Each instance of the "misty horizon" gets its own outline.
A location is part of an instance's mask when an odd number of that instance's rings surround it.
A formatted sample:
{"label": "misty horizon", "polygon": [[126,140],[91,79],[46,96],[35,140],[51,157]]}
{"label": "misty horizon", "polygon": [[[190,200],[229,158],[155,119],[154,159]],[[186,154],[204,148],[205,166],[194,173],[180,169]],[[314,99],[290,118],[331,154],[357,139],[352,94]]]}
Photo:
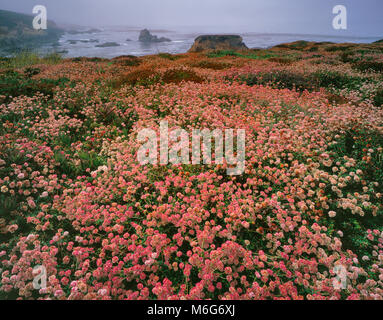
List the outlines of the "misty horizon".
{"label": "misty horizon", "polygon": [[[230,1],[226,0],[194,1],[184,1],[164,0],[160,2],[151,0],[135,1],[111,0],[83,0],[60,2],[49,0],[40,1],[20,0],[16,3],[11,0],[3,0],[0,9],[13,11],[32,15],[32,8],[36,5],[43,5],[47,7],[48,19],[54,21],[59,25],[106,28],[116,28],[120,27],[136,29],[149,28],[147,29],[186,30],[193,32],[203,32],[271,34],[321,35],[349,37],[377,37],[382,36],[383,24],[380,14],[383,10],[383,3],[377,0],[360,1],[356,0],[336,1],[331,0],[319,3],[315,1],[295,0],[289,3],[281,0],[270,0],[266,2],[246,0]],[[331,23],[333,18],[332,7],[341,3],[347,7],[348,19],[348,30],[334,30]]]}

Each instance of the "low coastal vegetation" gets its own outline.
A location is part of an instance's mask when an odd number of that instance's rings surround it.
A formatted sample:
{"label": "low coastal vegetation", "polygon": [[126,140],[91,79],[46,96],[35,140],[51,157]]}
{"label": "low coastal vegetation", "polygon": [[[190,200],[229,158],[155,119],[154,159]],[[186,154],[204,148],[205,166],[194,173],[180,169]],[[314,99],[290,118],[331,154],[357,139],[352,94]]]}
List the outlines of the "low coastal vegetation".
{"label": "low coastal vegetation", "polygon": [[[383,43],[366,45],[315,43],[300,41],[264,50],[220,51],[180,54],[162,54],[142,57],[126,56],[113,59],[44,57],[26,54],[0,59],[0,297],[8,299],[369,299],[383,299],[383,87],[382,83]],[[142,166],[137,162],[137,133],[144,128],[158,129],[161,120],[167,120],[170,128],[246,129],[246,169],[241,176],[226,175],[227,164]],[[43,265],[47,272],[47,288],[38,290],[33,287],[34,267]],[[346,285],[340,288],[335,285],[338,267],[345,271]]]}
{"label": "low coastal vegetation", "polygon": [[57,45],[60,37],[65,32],[52,21],[47,21],[47,30],[36,30],[32,28],[32,23],[34,16],[26,14],[18,13],[5,10],[0,10],[0,54],[3,55],[10,54],[32,48],[39,48],[45,45]]}

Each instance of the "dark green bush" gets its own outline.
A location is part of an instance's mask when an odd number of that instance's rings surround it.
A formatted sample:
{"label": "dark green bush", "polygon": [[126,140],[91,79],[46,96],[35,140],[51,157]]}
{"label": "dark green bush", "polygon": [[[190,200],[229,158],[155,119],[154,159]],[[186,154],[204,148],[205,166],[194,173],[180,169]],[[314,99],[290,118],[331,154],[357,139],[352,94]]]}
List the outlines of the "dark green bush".
{"label": "dark green bush", "polygon": [[321,71],[314,73],[312,76],[315,81],[319,87],[324,87],[326,88],[331,86],[340,89],[346,86],[350,80],[349,77],[345,76],[338,72],[332,71]]}
{"label": "dark green bush", "polygon": [[72,62],[105,62],[109,60],[105,58],[93,57],[76,57],[71,59]]}
{"label": "dark green bush", "polygon": [[360,71],[368,71],[370,70],[378,72],[383,72],[383,64],[382,62],[374,61],[363,61],[355,63],[352,65],[354,69],[356,69]]}
{"label": "dark green bush", "polygon": [[8,71],[0,75],[0,95],[5,96],[5,101],[6,103],[12,100],[12,97],[22,96],[22,95],[31,97],[35,95],[39,92],[45,95],[52,96],[56,86],[67,83],[69,80],[66,78],[61,78],[57,80],[49,79],[44,79],[34,80],[30,78],[30,75],[24,76],[17,72],[13,71]]}
{"label": "dark green bush", "polygon": [[160,53],[157,55],[161,58],[166,59],[173,61],[178,59],[181,57],[167,53]]}
{"label": "dark green bush", "polygon": [[341,89],[346,88],[352,90],[358,89],[361,84],[366,80],[362,78],[346,75],[333,71],[319,71],[312,74],[304,74],[283,70],[271,72],[262,72],[255,74],[251,74],[240,76],[239,80],[251,86],[254,85],[270,85],[273,87],[282,89],[284,88],[291,89],[295,89],[299,91],[310,90],[308,91],[317,90],[321,88],[330,88]]}
{"label": "dark green bush", "polygon": [[39,68],[29,67],[24,70],[24,75],[28,78],[30,78],[40,73],[42,71]]}
{"label": "dark green bush", "polygon": [[[379,132],[354,129],[350,129],[345,132],[339,134],[340,138],[337,140],[337,144],[330,146],[329,149],[335,161],[344,162],[344,156],[352,158],[356,161],[355,169],[359,169],[363,171],[363,179],[367,181],[374,181],[378,182],[380,187],[383,183],[383,160],[379,152],[374,152],[367,161],[367,157],[368,149],[376,150],[383,147],[383,135]],[[342,230],[344,234],[342,240],[343,249],[350,249],[360,257],[369,253],[366,250],[368,243],[365,238],[365,230],[370,229],[382,229],[383,214],[382,210],[378,211],[377,215],[368,214],[364,216],[353,215],[348,211],[341,209],[337,209],[337,215],[335,219],[324,218],[330,227],[336,230]],[[357,183],[354,185],[350,184],[347,191],[351,193],[357,192],[360,187]],[[328,186],[326,191],[331,195],[331,186]],[[373,199],[374,201],[379,202],[379,199]]]}
{"label": "dark green bush", "polygon": [[246,58],[251,59],[260,60],[272,58],[278,56],[274,53],[270,52],[266,50],[256,49],[252,49],[254,50],[250,50],[247,52],[238,52],[231,50],[220,50],[208,53],[206,57],[213,58],[218,58],[227,56],[238,57]]}
{"label": "dark green bush", "polygon": [[382,107],[383,105],[383,89],[382,89],[380,90],[379,90],[376,94],[374,98],[374,104],[378,107]]}
{"label": "dark green bush", "polygon": [[275,72],[269,72],[254,74],[247,75],[239,78],[240,80],[251,86],[254,85],[270,85],[277,88],[283,88],[292,89],[294,88],[301,91],[306,90],[310,90],[314,89],[313,83],[310,78],[303,75],[287,71],[277,71]]}
{"label": "dark green bush", "polygon": [[329,52],[346,51],[350,49],[352,47],[348,46],[338,46],[340,45],[336,46],[334,45],[335,46],[330,46],[325,48],[325,51]]}

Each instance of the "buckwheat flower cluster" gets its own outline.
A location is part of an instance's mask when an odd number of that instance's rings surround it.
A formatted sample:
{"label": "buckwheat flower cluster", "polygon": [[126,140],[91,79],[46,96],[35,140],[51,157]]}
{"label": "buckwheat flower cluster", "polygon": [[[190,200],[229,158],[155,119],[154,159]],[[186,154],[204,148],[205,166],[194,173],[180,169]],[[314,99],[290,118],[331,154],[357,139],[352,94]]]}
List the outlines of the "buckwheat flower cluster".
{"label": "buckwheat flower cluster", "polygon": [[[216,59],[197,54],[177,56],[174,60],[161,56],[136,58],[124,57],[112,61],[64,60],[55,66],[41,65],[39,73],[32,80],[69,78],[70,83],[53,89],[53,95],[18,96],[0,105],[2,123],[0,141],[0,296],[22,299],[86,299],[91,300],[138,299],[383,299],[382,158],[383,110],[372,103],[379,85],[365,85],[355,94],[349,90],[330,91],[322,87],[297,88],[289,85],[290,77],[296,80],[322,76],[322,83],[335,72],[366,81],[379,79],[374,72],[357,70],[350,64],[341,62],[334,52],[321,52],[323,58],[319,59],[311,52],[305,52],[297,61],[224,56]],[[226,173],[231,164],[213,160],[210,164],[140,164],[137,157],[141,145],[136,136],[143,129],[152,129],[159,141],[161,121],[166,121],[170,131],[180,127],[190,133],[193,129],[246,130],[245,167],[241,175],[231,176]],[[36,265],[46,269],[46,286],[37,290],[34,286]],[[270,74],[279,75],[281,81],[270,83]],[[346,280],[340,286],[334,285],[338,278]],[[191,140],[181,146],[186,149],[191,147]],[[160,150],[155,150],[154,157],[160,160]]]}

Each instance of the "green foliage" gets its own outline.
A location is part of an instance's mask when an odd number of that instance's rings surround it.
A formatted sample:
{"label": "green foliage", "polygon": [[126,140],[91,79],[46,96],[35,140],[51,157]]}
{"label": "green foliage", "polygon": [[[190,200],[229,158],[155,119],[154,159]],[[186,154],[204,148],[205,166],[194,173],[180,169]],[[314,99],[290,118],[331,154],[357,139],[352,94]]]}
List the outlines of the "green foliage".
{"label": "green foliage", "polygon": [[302,90],[312,90],[315,88],[311,80],[307,77],[303,75],[296,73],[288,71],[277,71],[273,72],[265,72],[254,74],[245,75],[240,77],[240,81],[245,82],[246,84],[251,86],[256,85],[270,85],[274,87],[282,89],[284,88]]}
{"label": "green foliage", "polygon": [[346,88],[350,90],[356,90],[367,80],[362,78],[345,75],[335,71],[320,71],[310,74],[297,73],[285,70],[277,70],[279,71],[266,72],[262,72],[255,74],[251,74],[240,76],[239,80],[251,86],[254,85],[270,85],[273,87],[283,89],[285,88],[290,89],[294,88],[300,91],[308,90],[310,91],[322,88],[341,89]]}
{"label": "green foliage", "polygon": [[79,152],[80,165],[76,166],[72,161],[71,162],[64,152],[60,151],[55,153],[55,159],[60,165],[58,169],[62,174],[66,174],[68,177],[75,178],[78,176],[86,174],[86,169],[94,170],[101,166],[106,164],[106,160],[93,151],[91,152],[87,152],[83,151]]}
{"label": "green foliage", "polygon": [[46,55],[39,55],[38,53],[31,51],[22,51],[15,54],[9,58],[3,58],[0,62],[0,68],[9,69],[16,69],[21,68],[28,67],[39,64],[46,64],[51,65],[60,63],[63,59],[61,54],[54,52],[50,53]]}
{"label": "green foliage", "polygon": [[95,63],[99,62],[103,62],[108,61],[108,59],[96,57],[76,57],[71,59],[72,62],[95,62]]}
{"label": "green foliage", "polygon": [[352,47],[348,46],[341,46],[337,45],[339,46],[333,45],[335,46],[330,46],[325,48],[325,51],[330,52],[346,51],[350,49]]}
{"label": "green foliage", "polygon": [[[371,54],[380,54],[380,51],[372,50],[368,51],[364,50],[359,50],[356,52],[349,51],[343,52],[340,56],[340,60],[344,63],[351,63],[353,69],[364,72],[367,71],[379,72],[383,72],[383,62],[374,60]],[[370,56],[366,56],[366,54],[370,54]],[[357,55],[354,53],[360,53]]]}
{"label": "green foliage", "polygon": [[207,56],[210,58],[218,58],[228,56],[242,56],[239,53],[231,50],[223,50],[219,51],[216,51],[208,53]]}
{"label": "green foliage", "polygon": [[218,58],[228,56],[239,57],[251,59],[258,59],[260,60],[267,59],[278,56],[277,54],[269,52],[262,50],[254,50],[248,53],[243,53],[230,50],[220,50],[222,51],[217,51],[209,53],[206,55],[210,58]]}
{"label": "green foliage", "polygon": [[301,40],[302,41],[297,41],[291,44],[290,47],[296,49],[302,49],[307,47],[308,43],[307,41]]}
{"label": "green foliage", "polygon": [[383,62],[375,61],[362,61],[353,64],[353,68],[360,71],[368,71],[383,72]]}
{"label": "green foliage", "polygon": [[337,89],[341,89],[346,88],[352,90],[359,89],[360,85],[362,85],[365,80],[359,77],[355,77],[346,75],[339,72],[325,70],[327,71],[320,71],[313,74],[312,73],[313,81],[316,82],[318,87],[323,87],[328,88],[332,87]]}
{"label": "green foliage", "polygon": [[27,96],[31,97],[35,95],[40,92],[41,94],[52,96],[54,92],[56,86],[63,85],[69,81],[67,78],[61,78],[57,80],[49,79],[43,79],[35,80],[31,79],[31,74],[37,72],[37,69],[27,69],[27,73],[26,76],[14,71],[8,71],[0,75],[0,95],[5,96],[5,102],[8,102],[12,100],[12,97],[23,96]]}
{"label": "green foliage", "polygon": [[181,57],[167,53],[160,53],[159,52],[158,57],[165,59],[167,59],[173,61],[178,59]]}
{"label": "green foliage", "polygon": [[[343,134],[339,134],[340,136],[336,143],[329,148],[336,162],[345,163],[344,156],[352,158],[358,161],[352,171],[362,170],[363,174],[362,179],[367,182],[366,185],[371,192],[371,200],[375,203],[382,203],[382,200],[375,198],[373,182],[379,183],[378,189],[383,185],[383,156],[381,151],[379,152],[383,146],[383,135],[379,132],[360,130],[350,130]],[[360,257],[365,255],[369,256],[368,243],[365,236],[368,229],[374,229],[383,230],[383,210],[378,211],[376,215],[372,215],[370,208],[362,208],[368,213],[364,216],[353,214],[350,211],[339,208],[333,208],[337,213],[336,217],[331,219],[325,218],[327,224],[331,226],[336,230],[342,230],[344,234],[342,240],[343,248],[352,250]],[[352,194],[360,190],[360,185],[356,183],[349,185],[347,190],[343,190]],[[334,196],[329,185],[326,192],[329,197]],[[371,149],[375,151],[371,155],[369,152]]]}
{"label": "green foliage", "polygon": [[374,104],[379,107],[383,106],[383,89],[379,90],[375,95],[374,100]]}

